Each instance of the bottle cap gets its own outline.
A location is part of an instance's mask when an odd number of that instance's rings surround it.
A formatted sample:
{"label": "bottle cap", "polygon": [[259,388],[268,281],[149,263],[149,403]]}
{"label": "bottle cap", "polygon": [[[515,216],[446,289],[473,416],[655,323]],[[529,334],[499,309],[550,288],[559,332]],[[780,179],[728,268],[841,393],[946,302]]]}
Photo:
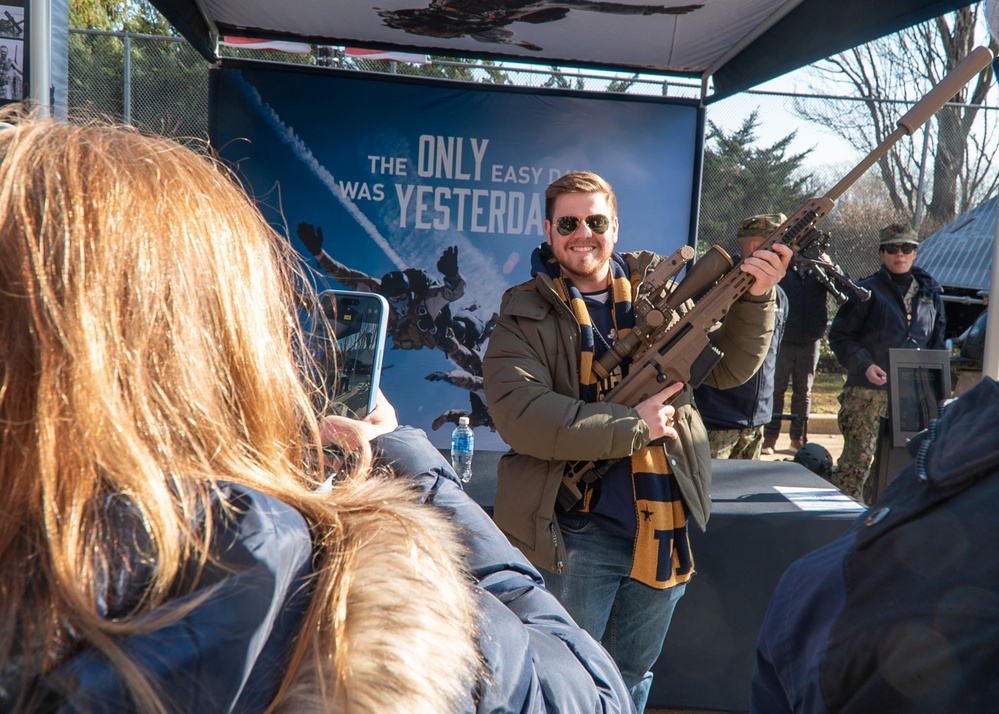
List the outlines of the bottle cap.
{"label": "bottle cap", "polygon": [[465,416],[461,416],[460,418],[459,416],[459,423],[458,421],[459,426],[469,426],[469,417]]}

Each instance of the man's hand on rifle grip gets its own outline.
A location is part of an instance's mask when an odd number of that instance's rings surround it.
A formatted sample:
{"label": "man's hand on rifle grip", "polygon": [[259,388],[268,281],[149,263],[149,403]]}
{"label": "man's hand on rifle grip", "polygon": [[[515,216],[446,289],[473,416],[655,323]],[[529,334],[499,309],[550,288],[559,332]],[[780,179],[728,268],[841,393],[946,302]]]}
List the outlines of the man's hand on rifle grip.
{"label": "man's hand on rifle grip", "polygon": [[664,437],[676,439],[678,435],[674,425],[675,409],[672,405],[666,403],[682,390],[684,386],[682,382],[676,382],[658,393],[639,403],[635,408],[641,418],[648,425],[650,433],[650,440],[655,440]]}
{"label": "man's hand on rifle grip", "polygon": [[756,296],[764,295],[783,279],[787,268],[793,256],[793,251],[787,246],[781,243],[773,243],[769,249],[756,250],[749,256],[743,259],[740,265],[741,269],[754,277],[755,281],[748,289],[749,294]]}

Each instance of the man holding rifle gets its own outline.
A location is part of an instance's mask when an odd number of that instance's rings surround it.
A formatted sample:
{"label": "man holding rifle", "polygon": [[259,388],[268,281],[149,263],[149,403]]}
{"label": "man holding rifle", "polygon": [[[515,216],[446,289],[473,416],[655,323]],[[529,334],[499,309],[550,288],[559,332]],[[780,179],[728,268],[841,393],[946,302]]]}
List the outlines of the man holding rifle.
{"label": "man holding rifle", "polygon": [[[773,454],[782,428],[780,414],[784,412],[786,394],[789,384],[791,388],[790,410],[795,416],[788,427],[791,449],[797,452],[807,441],[812,389],[820,355],[820,343],[828,328],[828,292],[819,275],[804,265],[797,265],[798,261],[793,261],[780,285],[787,297],[788,305],[787,320],[777,356],[774,384],[773,405],[774,418],[764,428],[763,454]],[[830,258],[821,253],[818,257],[829,264]]]}
{"label": "man holding rifle", "polygon": [[[688,515],[703,529],[709,514],[710,459],[705,428],[691,400],[691,386],[675,382],[633,407],[600,399],[628,370],[627,359],[604,380],[593,371],[594,362],[635,327],[633,304],[642,290],[642,279],[664,259],[648,251],[621,254],[614,251],[619,228],[614,192],[604,178],[588,172],[573,172],[555,181],[546,190],[545,242],[532,255],[532,279],[507,291],[484,360],[485,394],[498,431],[511,448],[500,460],[494,518],[507,535],[534,563],[549,570],[546,582],[577,622],[605,644],[620,668],[641,713],[651,685],[651,669],[660,652],[675,606],[694,570],[686,532]],[[781,244],[755,253],[737,267],[755,280],[712,334],[712,342],[725,355],[704,382],[724,389],[742,383],[757,370],[766,354],[774,324],[774,287],[783,276],[793,251]],[[570,508],[555,504],[568,464],[578,460],[616,460],[603,477],[582,485],[582,498]]]}

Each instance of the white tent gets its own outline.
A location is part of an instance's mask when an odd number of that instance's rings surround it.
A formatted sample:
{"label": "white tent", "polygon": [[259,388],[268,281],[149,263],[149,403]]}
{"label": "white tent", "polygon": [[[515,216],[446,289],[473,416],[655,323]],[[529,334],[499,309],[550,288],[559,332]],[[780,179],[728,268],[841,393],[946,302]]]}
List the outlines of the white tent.
{"label": "white tent", "polygon": [[378,0],[370,5],[366,0],[151,0],[154,4],[207,59],[215,60],[219,36],[239,36],[489,59],[508,59],[539,64],[679,75],[701,79],[706,103],[720,99],[830,55],[970,4],[967,0],[659,0]]}

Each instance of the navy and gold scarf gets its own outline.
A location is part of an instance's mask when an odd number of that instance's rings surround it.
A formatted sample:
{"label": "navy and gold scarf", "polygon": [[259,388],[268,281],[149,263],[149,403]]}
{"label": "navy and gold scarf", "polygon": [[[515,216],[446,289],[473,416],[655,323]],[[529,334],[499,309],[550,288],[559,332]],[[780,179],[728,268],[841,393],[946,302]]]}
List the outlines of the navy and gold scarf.
{"label": "navy and gold scarf", "polygon": [[[689,545],[684,507],[680,497],[679,486],[670,468],[664,446],[645,446],[632,455],[630,461],[634,508],[629,514],[616,514],[632,524],[635,543],[631,578],[655,588],[664,589],[688,581],[693,573],[693,563]],[[575,316],[580,328],[579,397],[588,402],[598,401],[614,384],[601,383],[592,369],[595,345],[594,326],[581,293],[563,274],[549,245],[545,243],[536,248],[532,257],[532,273],[545,272],[553,281],[556,291]],[[633,276],[625,259],[615,251],[610,259],[611,273],[609,289],[613,298],[612,316],[617,339],[623,338],[635,326],[632,301],[633,286],[638,284],[639,276]],[[588,512],[592,509],[596,483],[586,486],[581,511]],[[609,378],[615,382],[620,379],[620,367]]]}

